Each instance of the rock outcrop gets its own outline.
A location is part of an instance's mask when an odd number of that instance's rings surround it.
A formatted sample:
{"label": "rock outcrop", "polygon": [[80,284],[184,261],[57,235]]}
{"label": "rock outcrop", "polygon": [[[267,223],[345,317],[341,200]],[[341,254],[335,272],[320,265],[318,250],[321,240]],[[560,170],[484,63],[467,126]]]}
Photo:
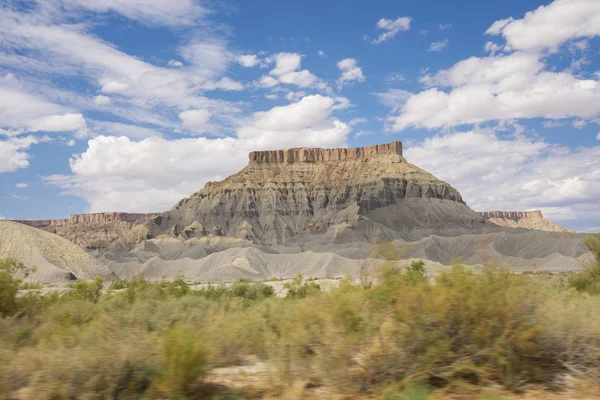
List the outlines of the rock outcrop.
{"label": "rock outcrop", "polygon": [[560,226],[544,218],[541,211],[536,210],[534,211],[517,212],[515,211],[495,211],[481,212],[482,216],[494,224],[502,227],[521,228],[555,232],[575,232]]}
{"label": "rock outcrop", "polygon": [[91,280],[97,275],[106,280],[116,279],[114,273],[105,265],[96,260],[82,249],[69,241],[57,235],[22,224],[9,221],[0,221],[0,258],[13,258],[23,263],[28,267],[33,267],[34,271],[27,277],[27,281],[55,284],[64,284],[76,279]]}
{"label": "rock outcrop", "polygon": [[[434,228],[440,225],[456,225],[482,223],[484,219],[465,205],[459,192],[451,186],[405,160],[402,155],[402,142],[393,142],[388,144],[352,149],[343,148],[333,149],[307,148],[252,152],[249,156],[249,163],[244,169],[220,182],[209,182],[202,190],[181,201],[171,210],[155,219],[150,229],[156,235],[167,233],[173,236],[188,235],[188,227],[195,223],[200,224],[206,232],[217,235],[239,237],[268,245],[282,243],[303,232],[322,233],[333,225],[343,223],[352,225],[364,219],[373,211],[397,204],[407,199],[418,199],[422,209],[413,201],[413,215],[403,217],[403,229],[422,228]],[[436,204],[453,210],[450,214],[431,204]],[[420,221],[415,215],[420,213],[424,216]],[[427,206],[431,213],[424,212]]]}
{"label": "rock outcrop", "polygon": [[14,221],[61,236],[71,241],[84,248],[101,248],[106,247],[115,241],[120,240],[138,242],[147,238],[149,233],[145,227],[138,227],[132,232],[132,228],[137,226],[150,219],[157,217],[160,213],[135,213],[107,212],[105,213],[75,214],[66,219],[52,220],[20,220]]}
{"label": "rock outcrop", "polygon": [[373,157],[384,156],[390,156],[391,161],[402,155],[402,143],[398,141],[391,143],[358,148],[336,148],[332,149],[320,148],[298,148],[279,150],[256,151],[249,154],[249,164],[290,163],[305,163],[328,162],[357,161],[355,160],[367,161]]}

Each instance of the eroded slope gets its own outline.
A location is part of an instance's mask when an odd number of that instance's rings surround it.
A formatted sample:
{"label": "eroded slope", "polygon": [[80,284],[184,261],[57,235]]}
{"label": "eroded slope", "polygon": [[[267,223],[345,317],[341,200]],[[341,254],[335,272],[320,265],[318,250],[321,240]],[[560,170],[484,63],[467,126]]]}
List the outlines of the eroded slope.
{"label": "eroded slope", "polygon": [[67,240],[54,234],[18,223],[9,221],[0,221],[0,258],[14,258],[29,267],[35,267],[35,271],[28,277],[29,281],[57,284],[65,283],[77,279],[89,280],[97,276],[109,280],[115,277],[114,273],[105,265],[97,261],[78,246]]}

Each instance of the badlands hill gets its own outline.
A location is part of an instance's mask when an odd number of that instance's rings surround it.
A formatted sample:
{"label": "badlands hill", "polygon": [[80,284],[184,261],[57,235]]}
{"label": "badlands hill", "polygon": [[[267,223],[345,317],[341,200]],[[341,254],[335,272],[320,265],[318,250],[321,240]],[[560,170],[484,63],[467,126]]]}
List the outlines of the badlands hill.
{"label": "badlands hill", "polygon": [[54,234],[19,223],[8,221],[0,221],[0,258],[14,258],[29,267],[35,267],[35,271],[28,277],[28,281],[56,284],[62,284],[77,279],[88,280],[98,276],[108,280],[115,278],[115,274],[105,265],[97,261],[78,246],[71,242]]}
{"label": "badlands hill", "polygon": [[[485,224],[484,218],[466,206],[459,192],[451,186],[402,158],[402,143],[395,142],[387,144],[353,149],[333,149],[307,148],[250,152],[248,167],[220,182],[210,182],[202,190],[181,201],[170,211],[155,219],[149,228],[155,236],[164,233],[174,236],[206,233],[243,238],[262,245],[274,245],[288,242],[302,233],[323,234],[331,227],[343,225],[355,225],[368,218],[391,227],[407,236],[418,236],[420,231],[466,229]],[[385,227],[381,226],[366,236],[372,240]],[[396,211],[390,214],[381,212],[390,206]]]}
{"label": "badlands hill", "polygon": [[575,232],[573,231],[558,225],[544,218],[541,211],[536,210],[534,211],[519,212],[511,211],[490,211],[481,213],[484,218],[496,225],[505,227],[522,228],[556,232]]}
{"label": "badlands hill", "polygon": [[246,168],[222,181],[209,183],[203,189],[180,201],[169,211],[145,223],[140,229],[151,237],[138,243],[120,242],[92,253],[120,276],[172,277],[181,274],[203,280],[227,279],[243,276],[254,280],[276,276],[289,277],[301,273],[306,276],[340,276],[366,268],[378,242],[389,241],[397,251],[397,257],[404,259],[420,258],[447,265],[458,258],[467,263],[504,265],[514,270],[544,270],[561,271],[581,269],[589,253],[582,241],[587,235],[564,232],[547,232],[498,226],[468,207],[456,189],[407,161],[402,155],[402,143],[394,143],[355,149],[320,149],[306,148],[252,152]]}

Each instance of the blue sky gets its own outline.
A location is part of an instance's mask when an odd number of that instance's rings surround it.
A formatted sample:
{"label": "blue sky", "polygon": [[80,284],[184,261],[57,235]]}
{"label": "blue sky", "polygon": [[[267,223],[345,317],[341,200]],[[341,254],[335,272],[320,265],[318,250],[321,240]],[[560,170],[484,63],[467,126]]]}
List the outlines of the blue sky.
{"label": "blue sky", "polygon": [[469,205],[476,210],[542,210],[548,218],[580,231],[600,231],[600,3],[596,0],[514,1],[423,1],[325,2],[153,0],[42,0],[9,2],[0,6],[0,216],[12,219],[62,218],[72,213],[111,211],[163,211],[210,181],[224,178],[244,167],[250,150],[305,146],[359,146],[398,140],[405,142],[405,158],[458,188]]}

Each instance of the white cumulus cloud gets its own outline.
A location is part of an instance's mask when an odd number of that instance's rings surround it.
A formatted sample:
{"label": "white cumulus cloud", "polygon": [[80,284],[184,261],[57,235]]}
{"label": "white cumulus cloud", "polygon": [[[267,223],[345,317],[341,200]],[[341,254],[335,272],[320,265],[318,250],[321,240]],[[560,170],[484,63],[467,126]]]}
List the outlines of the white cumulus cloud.
{"label": "white cumulus cloud", "polygon": [[12,172],[21,168],[25,168],[29,166],[29,155],[26,150],[32,145],[40,142],[32,135],[29,136],[16,138],[10,138],[6,140],[0,140],[0,173],[7,172]]}
{"label": "white cumulus cloud", "polygon": [[[430,129],[467,124],[475,124],[487,121],[523,118],[537,118],[556,119],[576,117],[584,119],[596,116],[600,111],[600,86],[596,80],[580,79],[567,72],[552,72],[547,70],[539,54],[515,52],[511,54],[491,56],[483,58],[473,57],[462,61],[447,70],[443,70],[432,76],[427,76],[422,80],[430,89],[411,95],[400,109],[398,115],[391,117],[390,129],[398,131],[411,127],[422,127]],[[447,86],[451,90],[441,90]]]}
{"label": "white cumulus cloud", "polygon": [[512,18],[496,21],[485,33],[492,35],[502,35],[506,40],[508,45],[515,50],[527,51],[548,50],[553,52],[558,50],[560,45],[572,39],[587,37],[592,37],[600,35],[600,3],[596,0],[556,0],[551,3],[528,13],[521,19],[516,20]]}
{"label": "white cumulus cloud", "polygon": [[301,69],[301,65],[302,55],[295,53],[279,53],[270,58],[266,61],[275,63],[274,68],[270,71],[268,76],[264,76],[259,79],[259,85],[265,87],[273,87],[279,84],[286,84],[298,86],[304,88],[316,86],[322,87],[323,85],[316,76],[305,69]]}
{"label": "white cumulus cloud", "polygon": [[246,67],[250,68],[260,64],[260,61],[256,54],[248,54],[246,55],[241,55],[237,57],[236,61],[243,66]]}
{"label": "white cumulus cloud", "polygon": [[167,65],[171,67],[177,68],[182,67],[183,67],[184,64],[180,61],[176,60],[169,60]]}
{"label": "white cumulus cloud", "polygon": [[501,50],[504,47],[491,41],[488,41],[484,46],[484,51],[491,53],[493,55]]}
{"label": "white cumulus cloud", "polygon": [[[254,150],[308,146],[313,147],[345,147],[351,127],[331,115],[340,104],[338,99],[317,95],[305,97],[297,102],[286,106],[276,107],[264,112],[257,112],[240,124],[236,137],[210,139],[202,137],[170,140],[159,137],[151,137],[136,141],[126,137],[98,136],[90,140],[85,152],[74,157],[71,161],[72,176],[54,175],[45,178],[47,183],[60,187],[64,192],[83,197],[89,202],[91,212],[112,210],[133,211],[160,211],[168,209],[179,200],[198,190],[208,181],[220,180],[241,169],[247,162],[247,154]],[[193,122],[205,122],[206,114],[191,112],[182,117]]]}
{"label": "white cumulus cloud", "polygon": [[100,82],[101,86],[101,91],[107,93],[120,93],[124,92],[129,88],[129,84],[124,82],[120,82],[115,80],[106,79],[102,79]]}
{"label": "white cumulus cloud", "polygon": [[0,78],[0,128],[6,128],[18,130],[26,130],[30,129],[32,122],[50,115],[55,115],[65,111],[64,107],[49,101],[38,95],[31,93],[24,88],[20,87],[20,84],[12,79]]}
{"label": "white cumulus cloud", "polygon": [[405,148],[406,159],[456,187],[470,206],[478,211],[493,210],[528,210],[541,208],[545,215],[552,220],[566,220],[588,218],[600,219],[600,212],[597,208],[597,200],[600,195],[600,146],[575,149],[551,145],[540,139],[533,139],[520,135],[505,139],[492,129],[484,129],[438,135]]}
{"label": "white cumulus cloud", "polygon": [[184,126],[189,129],[200,133],[205,131],[208,125],[209,120],[211,115],[209,111],[204,109],[195,109],[189,110],[179,113],[179,117],[183,123]]}
{"label": "white cumulus cloud", "polygon": [[111,101],[110,97],[102,95],[99,95],[94,98],[94,103],[98,105],[107,105],[111,103]]}
{"label": "white cumulus cloud", "polygon": [[70,113],[63,115],[52,115],[43,117],[33,120],[29,123],[29,131],[65,132],[70,131],[75,131],[86,128],[86,122],[82,114],[74,114]]}
{"label": "white cumulus cloud", "polygon": [[431,129],[499,120],[543,118],[553,120],[578,118],[578,126],[600,115],[600,85],[597,78],[591,79],[582,74],[572,73],[588,62],[584,57],[572,60],[571,67],[561,71],[548,64],[548,52],[556,52],[562,44],[571,41],[571,52],[585,51],[589,46],[588,39],[600,35],[600,2],[593,0],[557,0],[528,13],[521,19],[508,18],[494,22],[485,33],[491,35],[501,35],[506,41],[505,45],[489,42],[484,46],[484,50],[492,54],[486,57],[471,57],[433,75],[426,74],[420,81],[429,89],[411,95],[396,114],[388,119],[388,128],[396,132],[411,127],[420,127]]}
{"label": "white cumulus cloud", "polygon": [[358,65],[357,60],[351,58],[347,58],[338,62],[337,65],[338,69],[342,72],[337,82],[340,88],[345,84],[355,82],[363,82],[366,80],[361,68]]}

